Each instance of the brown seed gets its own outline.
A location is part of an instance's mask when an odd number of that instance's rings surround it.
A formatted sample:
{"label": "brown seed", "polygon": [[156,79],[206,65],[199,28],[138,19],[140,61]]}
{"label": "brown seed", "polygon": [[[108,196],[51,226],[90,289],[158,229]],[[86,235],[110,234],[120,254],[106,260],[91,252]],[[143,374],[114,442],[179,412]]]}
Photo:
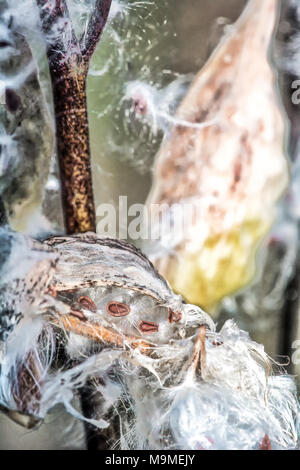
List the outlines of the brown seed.
{"label": "brown seed", "polygon": [[148,321],[140,321],[138,325],[138,329],[142,332],[144,333],[148,333],[157,332],[159,329],[159,325],[156,323]]}
{"label": "brown seed", "polygon": [[259,446],[259,450],[263,450],[268,451],[266,450],[271,450],[271,443],[268,435],[266,433],[265,435],[261,441]]}
{"label": "brown seed", "polygon": [[84,308],[91,311],[91,312],[96,313],[97,311],[97,307],[96,305],[90,297],[86,296],[81,296],[80,298],[79,296],[78,303]]}
{"label": "brown seed", "polygon": [[176,322],[175,323],[179,322],[182,318],[182,313],[180,312],[176,312],[172,311],[169,307],[168,312],[168,320],[171,324],[172,323]]}
{"label": "brown seed", "polygon": [[82,321],[86,321],[87,319],[83,312],[79,310],[71,309],[70,312],[71,315],[81,320]]}
{"label": "brown seed", "polygon": [[120,302],[113,301],[107,304],[107,309],[108,313],[115,317],[122,317],[128,315],[130,312],[130,308],[129,306],[125,304]]}

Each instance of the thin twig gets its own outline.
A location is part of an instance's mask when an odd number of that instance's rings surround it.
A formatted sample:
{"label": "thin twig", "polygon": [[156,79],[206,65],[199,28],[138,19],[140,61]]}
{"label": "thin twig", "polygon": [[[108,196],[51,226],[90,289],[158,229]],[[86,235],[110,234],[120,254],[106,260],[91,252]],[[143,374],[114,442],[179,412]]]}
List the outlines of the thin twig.
{"label": "thin twig", "polygon": [[97,44],[101,36],[108,17],[112,1],[113,0],[96,0],[95,4],[94,9],[89,20],[86,33],[83,37],[81,41],[81,51],[86,60],[90,59],[94,52]]}

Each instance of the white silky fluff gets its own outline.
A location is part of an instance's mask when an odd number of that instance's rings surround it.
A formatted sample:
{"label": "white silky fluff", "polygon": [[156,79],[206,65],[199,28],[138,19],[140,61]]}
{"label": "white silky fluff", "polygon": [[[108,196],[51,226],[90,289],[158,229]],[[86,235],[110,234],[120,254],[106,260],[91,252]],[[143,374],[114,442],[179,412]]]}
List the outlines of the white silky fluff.
{"label": "white silky fluff", "polygon": [[[269,360],[262,347],[251,341],[247,334],[239,329],[232,321],[228,321],[219,333],[211,333],[206,341],[206,366],[202,372],[202,377],[190,373],[188,368],[191,346],[187,342],[179,354],[174,350],[166,348],[157,364],[151,364],[157,372],[160,382],[152,375],[133,373],[127,377],[129,393],[133,400],[134,417],[130,419],[122,415],[122,434],[119,446],[124,449],[190,449],[194,450],[239,449],[259,449],[266,434],[270,440],[272,449],[292,449],[299,448],[299,404],[295,385],[293,379],[286,375],[269,376]],[[213,345],[217,341],[219,345]]]}

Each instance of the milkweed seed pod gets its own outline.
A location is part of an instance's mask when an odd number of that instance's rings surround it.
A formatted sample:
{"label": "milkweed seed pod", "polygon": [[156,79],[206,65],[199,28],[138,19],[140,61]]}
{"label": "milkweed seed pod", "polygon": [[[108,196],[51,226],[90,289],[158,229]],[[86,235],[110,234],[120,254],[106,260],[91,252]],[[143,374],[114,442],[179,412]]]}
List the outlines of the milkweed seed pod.
{"label": "milkweed seed pod", "polygon": [[[0,241],[3,247],[1,264],[0,315],[0,328],[1,340],[6,342],[6,357],[2,365],[2,378],[6,387],[23,392],[19,382],[21,376],[23,384],[28,382],[28,371],[42,369],[38,375],[45,378],[45,370],[54,355],[52,350],[55,334],[50,331],[60,329],[69,333],[66,348],[70,361],[88,353],[92,344],[106,344],[112,348],[136,349],[146,354],[151,352],[155,344],[163,344],[173,338],[182,338],[189,329],[204,324],[214,330],[213,321],[200,308],[183,303],[181,298],[173,293],[165,280],[160,277],[146,257],[131,245],[113,240],[103,240],[92,234],[53,238],[42,243],[1,228]],[[15,394],[4,392],[10,399],[2,402],[9,409],[15,409],[23,413],[27,410],[30,415],[36,412],[35,396],[30,402]],[[18,384],[10,386],[7,382],[9,376]],[[40,388],[39,377],[34,378],[38,393]],[[14,373],[9,372],[12,366]]]}
{"label": "milkweed seed pod", "polygon": [[[191,127],[176,126],[162,146],[156,161],[153,186],[148,202],[151,219],[157,217],[157,211],[161,210],[157,230],[159,242],[145,248],[161,274],[169,281],[173,289],[190,302],[208,308],[215,306],[221,298],[247,284],[253,276],[255,266],[254,259],[258,244],[269,229],[273,219],[275,203],[286,187],[288,179],[288,165],[284,153],[284,121],[279,105],[273,71],[269,62],[268,53],[276,20],[278,4],[277,0],[252,0],[236,24],[232,26],[210,60],[197,76],[177,112],[178,118],[191,123]],[[180,217],[175,210],[176,205],[192,208],[193,214],[185,225],[182,234],[178,231],[171,240],[163,225],[176,226]],[[194,125],[203,122],[211,123],[201,129]]]}
{"label": "milkweed seed pod", "polygon": [[112,326],[121,334],[145,338],[158,343],[163,343],[180,334],[182,327],[200,325],[205,323],[213,329],[213,322],[200,308],[184,303],[181,297],[174,294],[168,284],[158,273],[146,257],[132,245],[114,239],[102,239],[92,234],[69,237],[54,237],[45,242],[60,253],[60,258],[51,283],[57,294],[57,299],[70,305],[73,317],[81,318],[80,310],[88,321],[105,324],[108,328]]}
{"label": "milkweed seed pod", "polygon": [[[28,240],[29,254],[33,246],[57,257],[52,269],[45,265],[45,291],[35,291],[38,308],[27,322],[24,314],[9,336],[1,362],[0,385],[0,406],[12,419],[31,427],[58,403],[63,403],[69,413],[90,423],[102,430],[109,447],[127,449],[223,449],[296,448],[298,444],[297,418],[299,409],[293,380],[287,376],[271,376],[271,366],[262,346],[255,343],[230,320],[217,332],[211,319],[199,308],[185,303],[175,294],[144,255],[130,244],[110,239],[101,239],[92,233],[74,236],[50,238],[42,244]],[[85,417],[73,407],[73,397],[88,381],[96,404],[93,417]],[[26,270],[20,276],[26,285],[28,275]]]}
{"label": "milkweed seed pod", "polygon": [[0,191],[5,203],[10,223],[13,229],[23,231],[29,230],[30,217],[38,214],[49,169],[53,144],[53,130],[50,116],[47,110],[43,93],[40,86],[37,69],[29,46],[24,36],[15,29],[15,18],[7,14],[5,1],[1,6],[0,13],[0,83],[3,89],[2,100],[0,107]]}

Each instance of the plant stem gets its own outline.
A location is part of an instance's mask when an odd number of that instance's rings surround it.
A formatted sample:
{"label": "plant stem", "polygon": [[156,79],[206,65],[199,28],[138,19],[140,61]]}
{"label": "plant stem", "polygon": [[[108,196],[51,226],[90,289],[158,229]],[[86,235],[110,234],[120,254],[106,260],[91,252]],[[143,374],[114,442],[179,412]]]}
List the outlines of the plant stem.
{"label": "plant stem", "polygon": [[50,72],[53,86],[53,93],[56,127],[57,151],[60,170],[62,197],[65,224],[67,233],[71,234],[91,231],[96,232],[94,201],[93,196],[88,121],[86,95],[86,70],[84,66],[80,67],[76,70],[75,66],[70,66],[68,63],[56,68],[50,68]]}
{"label": "plant stem", "polygon": [[93,194],[88,120],[86,90],[86,85],[89,62],[99,40],[107,19],[112,0],[96,0],[94,8],[89,21],[86,33],[79,41],[76,37],[72,23],[65,0],[36,0],[39,8],[42,27],[47,43],[47,54],[52,86],[55,117],[57,153],[59,163],[61,183],[62,201],[66,232],[70,234],[96,231],[95,211]]}

